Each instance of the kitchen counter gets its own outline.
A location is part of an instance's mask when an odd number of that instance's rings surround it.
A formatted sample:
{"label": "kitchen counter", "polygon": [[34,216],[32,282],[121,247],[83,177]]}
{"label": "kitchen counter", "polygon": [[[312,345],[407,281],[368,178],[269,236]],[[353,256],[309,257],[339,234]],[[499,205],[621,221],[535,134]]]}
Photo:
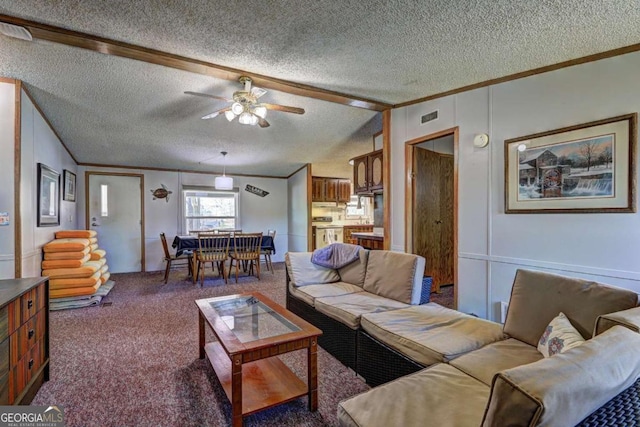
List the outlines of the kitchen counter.
{"label": "kitchen counter", "polygon": [[384,235],[379,233],[369,232],[352,232],[351,235],[357,238],[362,238],[378,240],[382,240],[384,239]]}
{"label": "kitchen counter", "polygon": [[357,244],[361,246],[366,249],[375,250],[379,250],[384,249],[384,238],[383,234],[371,232],[354,232],[350,235],[357,240]]}

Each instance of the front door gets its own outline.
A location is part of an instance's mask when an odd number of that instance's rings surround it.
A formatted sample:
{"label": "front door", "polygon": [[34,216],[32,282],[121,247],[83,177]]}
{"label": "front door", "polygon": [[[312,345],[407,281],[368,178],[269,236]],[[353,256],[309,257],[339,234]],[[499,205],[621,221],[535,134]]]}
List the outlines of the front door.
{"label": "front door", "polygon": [[87,172],[87,178],[89,193],[87,211],[87,221],[89,228],[97,232],[98,242],[99,247],[105,250],[110,273],[139,272],[144,270],[143,256],[142,199],[143,175],[124,175]]}

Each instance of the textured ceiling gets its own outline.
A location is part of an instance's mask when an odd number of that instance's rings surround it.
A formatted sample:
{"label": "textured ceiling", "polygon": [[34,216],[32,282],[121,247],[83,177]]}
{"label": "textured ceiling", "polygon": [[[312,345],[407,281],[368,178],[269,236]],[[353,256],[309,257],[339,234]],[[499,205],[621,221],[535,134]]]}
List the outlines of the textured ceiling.
{"label": "textured ceiling", "polygon": [[[328,1],[302,2],[268,1],[216,2],[188,0],[176,1],[141,1],[61,0],[54,2],[0,0],[1,13],[282,79],[395,104],[503,76],[640,42],[640,3],[636,0],[541,0],[537,1],[491,0],[460,1],[442,0]],[[371,135],[380,129],[380,116],[374,112],[271,91],[264,98],[266,102],[303,107],[306,115],[269,112],[270,128],[262,129],[227,122],[223,117],[202,122],[199,117],[220,107],[216,101],[183,95],[184,90],[200,91],[227,96],[240,87],[237,83],[41,41],[30,43],[0,37],[0,75],[22,79],[79,162],[201,170],[220,170],[220,150],[227,149],[229,172],[285,176],[309,161],[318,175],[349,176],[345,160],[371,149]]]}

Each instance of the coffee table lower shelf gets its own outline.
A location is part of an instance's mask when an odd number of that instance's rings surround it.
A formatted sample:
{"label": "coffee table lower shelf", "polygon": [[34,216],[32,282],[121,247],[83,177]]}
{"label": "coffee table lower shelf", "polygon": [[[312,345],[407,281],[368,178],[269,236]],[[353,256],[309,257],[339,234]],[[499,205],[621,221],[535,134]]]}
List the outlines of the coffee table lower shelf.
{"label": "coffee table lower shelf", "polygon": [[[243,416],[307,395],[307,385],[299,378],[281,361],[276,356],[243,364],[242,372],[242,412]],[[233,402],[232,395],[232,365],[229,357],[219,342],[212,342],[205,345],[205,352],[230,402]]]}

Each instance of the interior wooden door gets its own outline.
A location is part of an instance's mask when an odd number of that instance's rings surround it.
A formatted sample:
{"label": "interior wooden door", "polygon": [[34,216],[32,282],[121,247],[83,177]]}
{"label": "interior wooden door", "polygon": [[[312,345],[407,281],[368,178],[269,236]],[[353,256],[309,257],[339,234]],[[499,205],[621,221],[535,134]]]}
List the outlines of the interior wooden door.
{"label": "interior wooden door", "polygon": [[413,182],[413,252],[426,258],[425,275],[431,276],[433,280],[432,290],[439,291],[440,286],[454,283],[454,188],[453,184],[454,170],[454,159],[452,155],[438,153],[415,146],[413,158],[413,170],[415,175]]}
{"label": "interior wooden door", "polygon": [[455,206],[454,195],[454,159],[453,155],[439,154],[440,181],[440,198],[440,236],[439,281],[438,286],[452,284],[454,283],[454,210]]}
{"label": "interior wooden door", "polygon": [[413,182],[413,210],[412,214],[413,232],[413,252],[426,258],[425,275],[431,276],[433,281],[432,289],[437,289],[441,283],[440,265],[441,249],[440,243],[442,227],[440,222],[441,208],[441,198],[440,183],[441,179],[440,162],[440,155],[431,151],[414,146],[413,165],[414,177]]}

